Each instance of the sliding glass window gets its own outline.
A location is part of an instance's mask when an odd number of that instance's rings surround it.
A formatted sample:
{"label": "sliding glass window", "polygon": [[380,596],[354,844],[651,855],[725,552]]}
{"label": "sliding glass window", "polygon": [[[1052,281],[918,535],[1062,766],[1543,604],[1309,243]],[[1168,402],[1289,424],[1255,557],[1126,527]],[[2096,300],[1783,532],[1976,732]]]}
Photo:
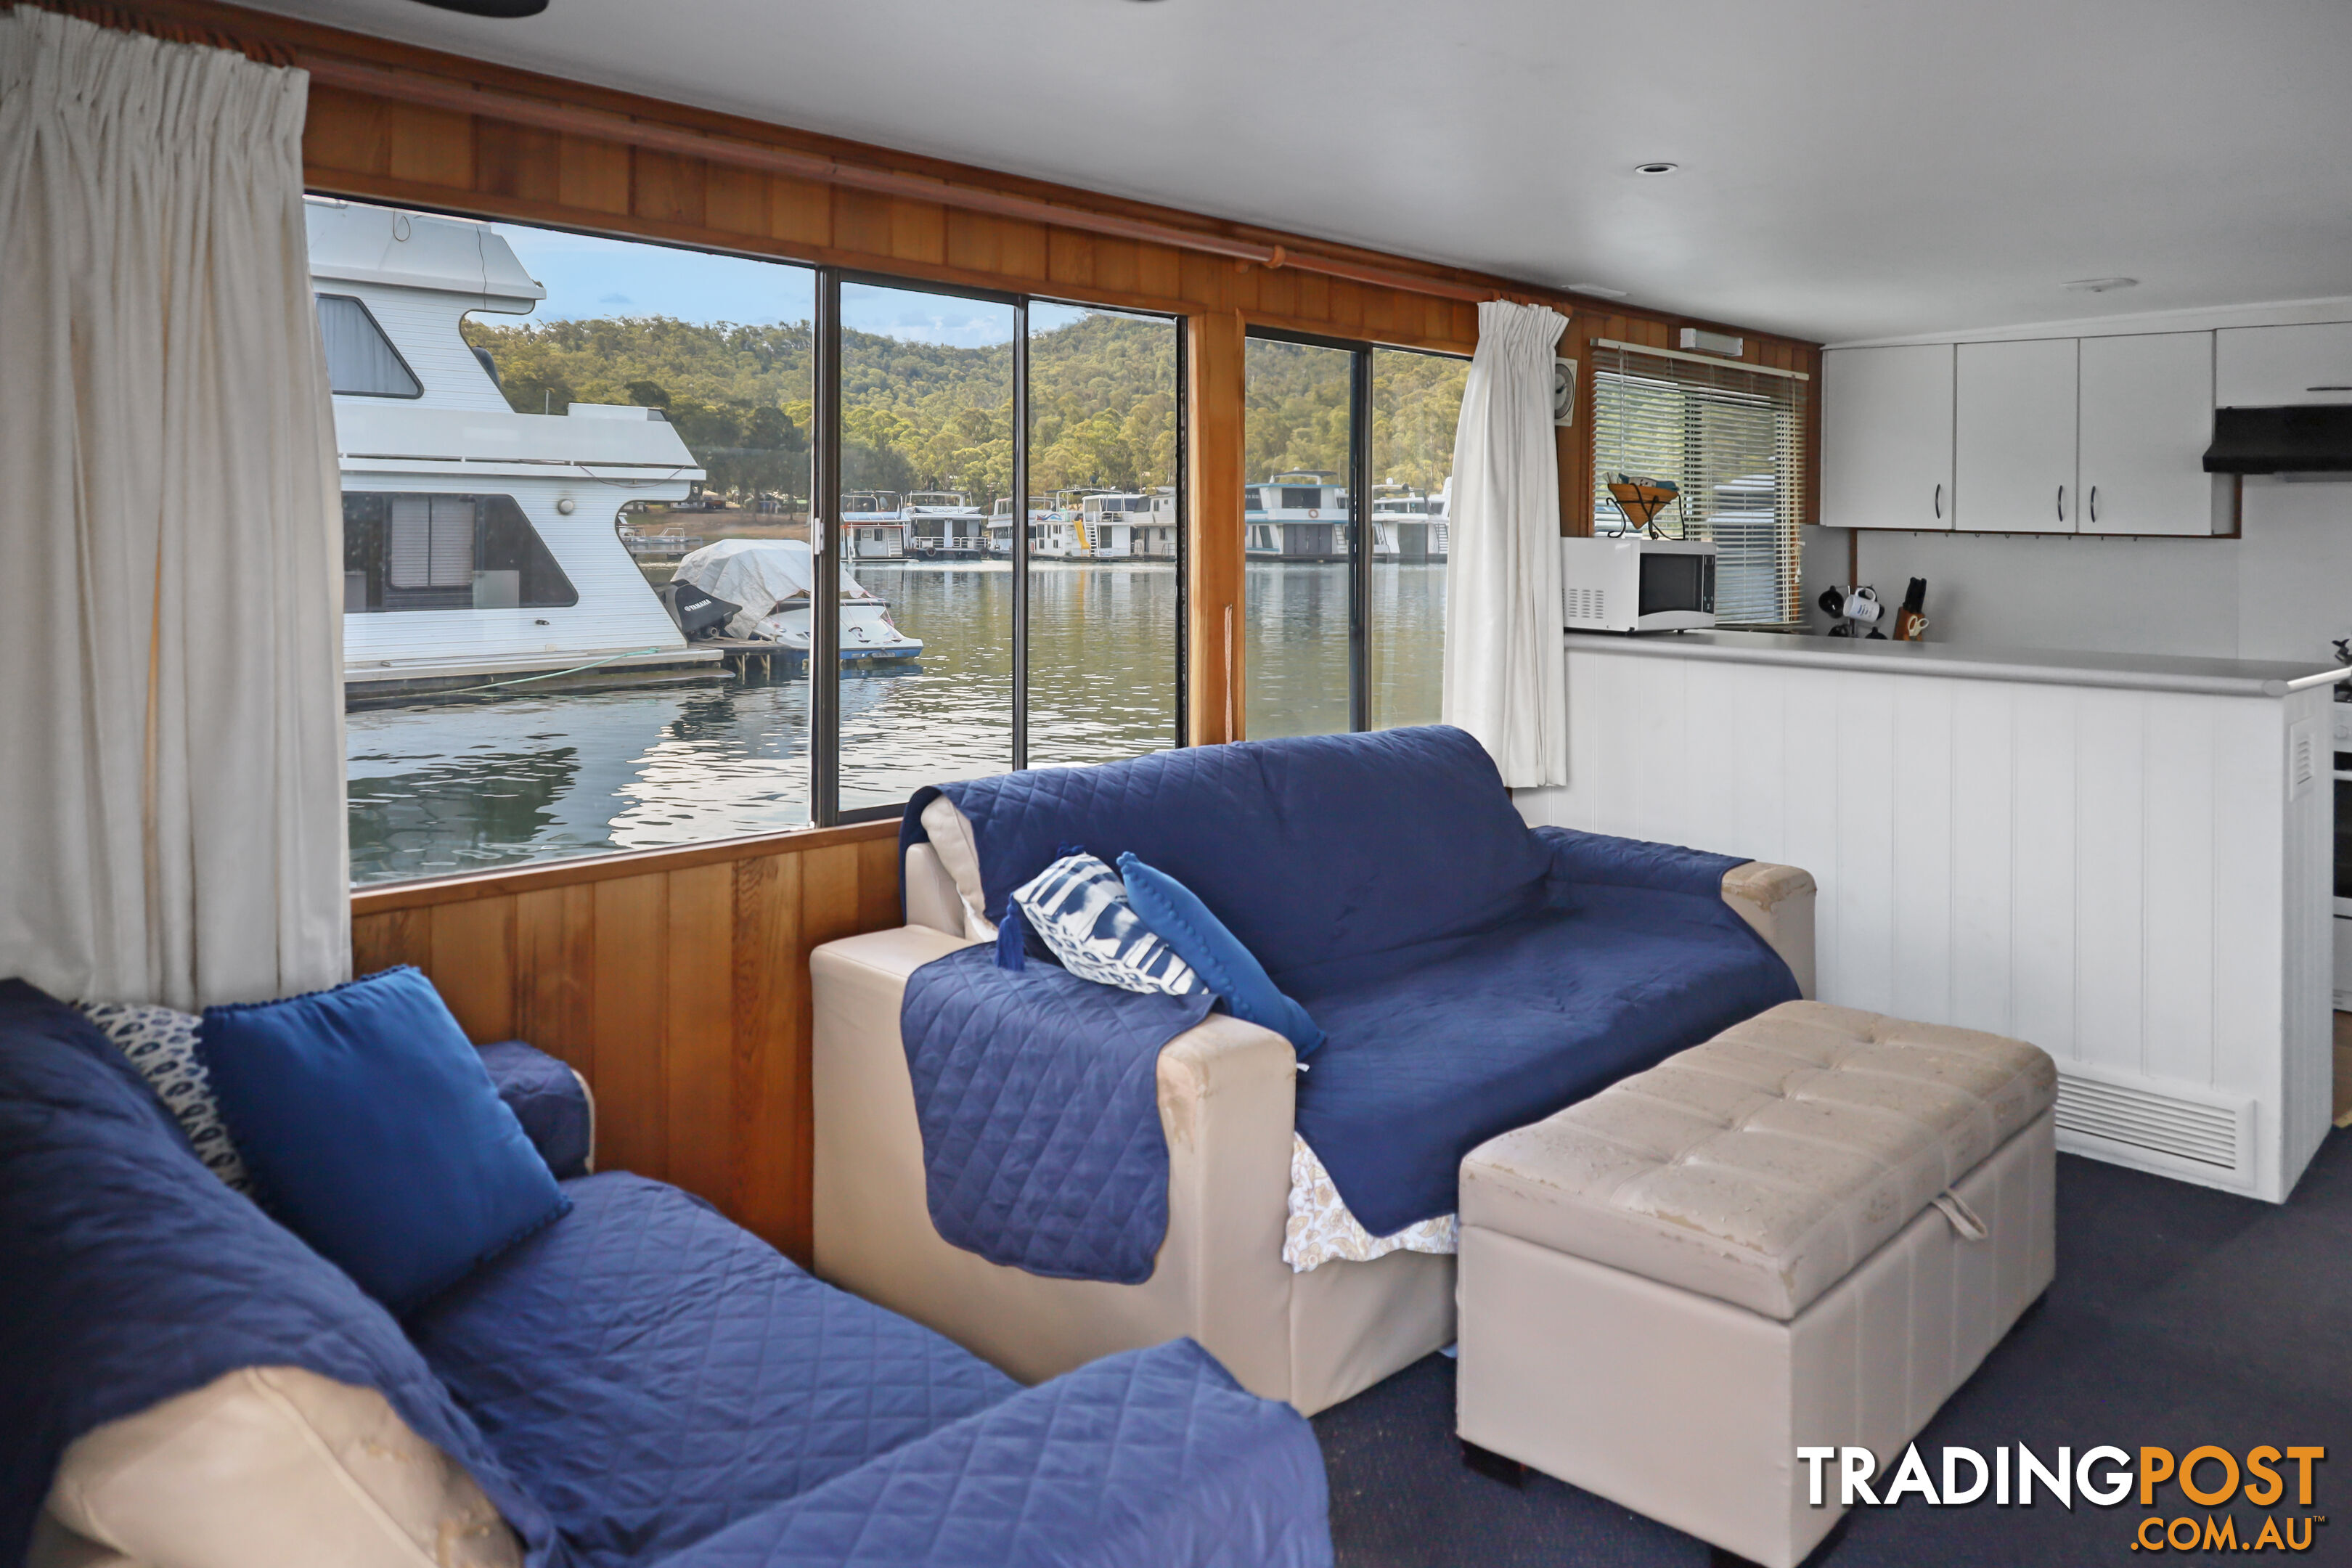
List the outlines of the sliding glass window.
{"label": "sliding glass window", "polygon": [[1181,331],[1174,320],[951,291],[762,259],[317,198],[309,205],[311,258],[342,458],[347,757],[353,879],[363,883],[735,837],[892,813],[921,784],[1036,763],[1094,763],[1179,743],[1183,552]]}
{"label": "sliding glass window", "polygon": [[1466,360],[1442,355],[1269,332],[1254,332],[1246,345],[1244,514],[1247,611],[1247,734],[1257,739],[1434,722],[1440,716],[1451,462]]}
{"label": "sliding glass window", "polygon": [[[1181,680],[1175,650],[1181,636],[1180,331],[1174,321],[1038,301],[1029,305],[1028,695],[1025,761],[1031,765],[1099,763],[1175,744]],[[996,521],[1009,539],[1013,505],[1003,500]]]}
{"label": "sliding glass window", "polygon": [[[674,610],[682,563],[716,572],[738,555],[730,584],[806,577],[814,270],[803,267],[360,204],[314,199],[308,206],[310,253],[342,456],[347,766],[352,877],[362,883],[789,828],[812,820],[808,685],[764,661],[739,673],[709,642],[689,642]],[[772,635],[775,606],[743,593],[714,632]]]}
{"label": "sliding glass window", "polygon": [[1445,628],[1451,476],[1456,430],[1469,361],[1456,356],[1382,348],[1371,350],[1371,456],[1370,611],[1370,727],[1380,729],[1440,722]]}
{"label": "sliding glass window", "polygon": [[1008,302],[845,280],[839,284],[840,322],[838,597],[839,809],[851,813],[899,805],[925,784],[1003,772],[1013,767],[1013,584],[1008,562],[984,554],[984,519],[1013,491],[1015,306]]}

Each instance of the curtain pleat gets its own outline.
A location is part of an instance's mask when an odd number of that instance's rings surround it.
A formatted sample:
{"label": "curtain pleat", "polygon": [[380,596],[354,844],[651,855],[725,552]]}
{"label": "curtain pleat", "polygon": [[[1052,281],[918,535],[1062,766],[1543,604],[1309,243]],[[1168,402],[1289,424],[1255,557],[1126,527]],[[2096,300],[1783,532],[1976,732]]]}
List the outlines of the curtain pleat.
{"label": "curtain pleat", "polygon": [[1554,349],[1568,318],[1547,308],[1495,300],[1479,305],[1480,340],[1466,380],[1453,468],[1442,716],[1480,740],[1511,788],[1567,783],[1567,721],[1560,578],[1558,459],[1550,407]]}
{"label": "curtain pleat", "polygon": [[306,75],[21,6],[0,14],[0,529],[7,566],[0,574],[0,968],[64,995],[197,1005],[314,988],[349,975],[339,607],[340,508],[331,410],[309,281],[299,153]]}

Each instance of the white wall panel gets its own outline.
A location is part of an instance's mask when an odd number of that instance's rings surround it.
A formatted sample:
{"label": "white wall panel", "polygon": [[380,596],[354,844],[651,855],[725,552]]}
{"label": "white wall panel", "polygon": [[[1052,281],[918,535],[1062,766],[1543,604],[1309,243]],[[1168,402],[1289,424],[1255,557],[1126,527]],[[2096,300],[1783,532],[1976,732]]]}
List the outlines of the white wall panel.
{"label": "white wall panel", "polygon": [[2140,1072],[2145,1016],[2144,934],[2146,887],[2144,715],[2149,694],[2084,690],[2074,704],[2074,832],[2077,899],[2075,903],[2074,1025],[2078,1059],[2122,1072]]}
{"label": "white wall panel", "polygon": [[2075,692],[2064,687],[2007,688],[2013,714],[2012,813],[2010,847],[2011,894],[2009,916],[2011,1032],[2063,1058],[2078,1057],[2074,1012],[2076,881]]}
{"label": "white wall panel", "polygon": [[1952,1016],[1952,921],[1954,903],[1953,826],[1955,694],[1949,683],[1905,682],[1898,689],[1890,754],[1892,808],[1891,950],[1888,1011],[1907,1017]]}
{"label": "white wall panel", "polygon": [[2014,1035],[2105,1079],[2253,1100],[2251,1170],[2212,1181],[2280,1199],[2326,1131],[2328,994],[2327,780],[2292,803],[2286,794],[2286,725],[2298,715],[2326,725],[2325,692],[2280,700],[1853,671],[1638,654],[1579,644],[1569,658],[1571,784],[1520,796],[1528,818],[1795,864],[1818,880],[1819,989],[1823,1001]]}
{"label": "white wall panel", "polygon": [[2145,856],[2152,883],[2145,886],[2145,999],[2138,1071],[2153,1078],[2199,1083],[2214,1082],[2216,867],[2215,777],[2216,704],[2209,700],[2169,694],[2150,694],[2145,708]]}

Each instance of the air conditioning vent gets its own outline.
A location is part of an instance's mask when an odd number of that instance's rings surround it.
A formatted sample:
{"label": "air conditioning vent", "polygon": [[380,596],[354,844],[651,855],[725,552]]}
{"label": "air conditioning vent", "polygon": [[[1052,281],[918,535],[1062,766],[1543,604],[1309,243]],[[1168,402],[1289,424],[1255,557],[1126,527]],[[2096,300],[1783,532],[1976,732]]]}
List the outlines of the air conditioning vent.
{"label": "air conditioning vent", "polygon": [[2321,770],[2319,756],[2320,747],[2315,723],[2307,720],[2295,723],[2290,729],[2289,799],[2299,799],[2308,794]]}
{"label": "air conditioning vent", "polygon": [[2156,1157],[2158,1163],[2179,1162],[2209,1172],[2216,1170],[2251,1176],[2252,1102],[2210,1095],[2181,1086],[2160,1086],[2146,1079],[2098,1072],[2070,1064],[2060,1067],[2056,1121],[2063,1142],[2098,1144],[2084,1152],[2097,1153],[2120,1148]]}

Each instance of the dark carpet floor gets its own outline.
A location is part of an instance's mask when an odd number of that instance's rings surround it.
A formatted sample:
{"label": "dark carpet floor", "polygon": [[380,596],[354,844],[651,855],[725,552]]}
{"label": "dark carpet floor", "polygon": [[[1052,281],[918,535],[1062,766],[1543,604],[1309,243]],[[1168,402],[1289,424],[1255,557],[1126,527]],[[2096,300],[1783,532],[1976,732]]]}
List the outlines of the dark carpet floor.
{"label": "dark carpet floor", "polygon": [[[2025,1444],[2048,1461],[2058,1448],[2221,1446],[2241,1456],[2254,1445],[2326,1445],[2310,1509],[2295,1509],[2292,1467],[2279,1516],[2341,1515],[2317,1526],[2297,1563],[2352,1563],[2352,1131],[2333,1132],[2286,1205],[2271,1205],[2074,1157],[2060,1158],[2056,1283],[1917,1439],[1932,1471],[1940,1471],[1940,1447]],[[1340,1568],[1696,1568],[1709,1560],[1705,1544],[1607,1500],[1537,1474],[1519,1489],[1464,1467],[1454,1430],[1454,1363],[1433,1355],[1315,1419],[1331,1481],[1333,1529]],[[1859,1508],[1812,1562],[1842,1568],[1938,1568],[1945,1564],[2126,1564],[2145,1511],[2133,1495],[2118,1507],[1928,1507],[1915,1494],[1894,1508]],[[2242,1542],[2253,1540],[2265,1512],[2240,1502],[2232,1508]],[[2159,1495],[2159,1515],[2205,1514],[2171,1492]],[[2202,1552],[2161,1553],[2160,1561],[2214,1561]]]}

